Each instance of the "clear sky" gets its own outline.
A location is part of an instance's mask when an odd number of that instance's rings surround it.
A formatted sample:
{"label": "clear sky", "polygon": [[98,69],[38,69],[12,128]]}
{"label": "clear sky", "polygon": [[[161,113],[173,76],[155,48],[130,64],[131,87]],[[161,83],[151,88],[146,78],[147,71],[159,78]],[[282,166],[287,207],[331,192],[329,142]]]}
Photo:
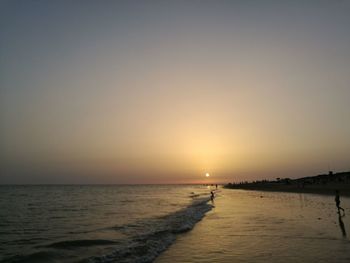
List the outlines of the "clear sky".
{"label": "clear sky", "polygon": [[0,183],[175,183],[222,182],[283,177],[295,177],[320,174],[332,169],[336,171],[350,170],[350,1],[249,1],[162,1],[31,1],[1,0],[0,5],[0,162],[1,168]]}

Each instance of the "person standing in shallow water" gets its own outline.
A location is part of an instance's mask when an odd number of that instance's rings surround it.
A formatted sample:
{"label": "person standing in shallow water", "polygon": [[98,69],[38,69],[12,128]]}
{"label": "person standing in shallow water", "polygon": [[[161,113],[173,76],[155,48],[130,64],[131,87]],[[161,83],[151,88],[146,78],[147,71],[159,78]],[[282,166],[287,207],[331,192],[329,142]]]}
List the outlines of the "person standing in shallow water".
{"label": "person standing in shallow water", "polygon": [[338,210],[338,212],[339,214],[341,209],[345,214],[345,210],[341,207],[340,206],[340,200],[339,191],[337,190],[335,191],[336,195],[335,198],[336,206]]}
{"label": "person standing in shallow water", "polygon": [[211,198],[210,196],[212,203],[214,200],[214,193],[215,192],[211,191]]}

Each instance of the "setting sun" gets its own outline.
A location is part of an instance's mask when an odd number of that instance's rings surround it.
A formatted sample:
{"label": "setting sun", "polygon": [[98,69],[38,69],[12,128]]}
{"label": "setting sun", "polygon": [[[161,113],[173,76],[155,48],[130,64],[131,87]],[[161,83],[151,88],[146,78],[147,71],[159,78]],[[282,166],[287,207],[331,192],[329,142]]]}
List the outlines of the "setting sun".
{"label": "setting sun", "polygon": [[276,0],[254,1],[240,0],[136,1],[0,0],[0,233],[0,258],[0,262],[147,262],[151,263],[212,262],[229,262],[290,263],[325,262],[350,263],[350,121],[346,121],[350,115],[350,1],[292,0],[286,1]]}

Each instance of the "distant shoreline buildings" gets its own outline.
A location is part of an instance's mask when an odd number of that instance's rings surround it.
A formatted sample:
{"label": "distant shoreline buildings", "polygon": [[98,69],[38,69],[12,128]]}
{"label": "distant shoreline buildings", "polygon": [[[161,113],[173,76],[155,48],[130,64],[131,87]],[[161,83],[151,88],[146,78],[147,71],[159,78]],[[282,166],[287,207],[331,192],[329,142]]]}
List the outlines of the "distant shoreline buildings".
{"label": "distant shoreline buildings", "polygon": [[322,174],[314,176],[298,178],[297,179],[285,178],[276,178],[276,180],[265,180],[253,181],[249,182],[247,181],[236,183],[229,183],[224,186],[225,188],[234,189],[257,190],[276,191],[299,192],[304,192],[326,194],[333,194],[335,189],[339,189],[343,194],[350,196],[350,171],[334,173],[333,171],[329,171],[328,174]]}

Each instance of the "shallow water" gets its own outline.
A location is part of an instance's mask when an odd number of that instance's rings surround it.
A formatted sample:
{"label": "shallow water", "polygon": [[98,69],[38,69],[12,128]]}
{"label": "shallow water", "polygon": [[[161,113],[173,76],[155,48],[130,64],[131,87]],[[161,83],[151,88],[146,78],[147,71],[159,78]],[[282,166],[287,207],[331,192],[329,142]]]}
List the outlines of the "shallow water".
{"label": "shallow water", "polygon": [[346,210],[347,216],[338,218],[333,196],[287,193],[280,193],[234,190],[219,189],[213,206],[209,199],[210,188],[199,186],[0,186],[0,262],[153,262],[160,263],[177,262],[350,262],[350,198],[341,198],[341,204]]}
{"label": "shallow water", "polygon": [[263,192],[221,189],[215,201],[215,208],[208,212],[204,218],[195,227],[192,231],[180,236],[171,247],[157,258],[156,263],[175,262],[317,262],[350,262],[350,198],[341,198],[341,204],[346,210],[346,217],[338,217],[333,196],[327,196],[308,194]]}
{"label": "shallow water", "polygon": [[0,186],[0,262],[150,262],[173,242],[178,234],[189,230],[213,207],[207,203],[209,199],[209,188],[198,186],[149,186]]}

